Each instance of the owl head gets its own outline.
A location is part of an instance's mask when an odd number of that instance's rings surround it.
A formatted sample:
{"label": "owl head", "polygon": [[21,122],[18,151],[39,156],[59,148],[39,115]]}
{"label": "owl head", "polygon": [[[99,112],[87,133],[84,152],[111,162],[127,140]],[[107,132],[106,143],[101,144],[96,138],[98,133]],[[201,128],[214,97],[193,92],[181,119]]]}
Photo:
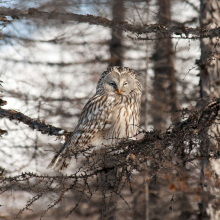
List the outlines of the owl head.
{"label": "owl head", "polygon": [[122,95],[127,96],[131,94],[133,92],[137,93],[141,93],[141,86],[134,71],[127,67],[109,67],[102,75],[99,80],[96,91],[96,94],[105,95]]}

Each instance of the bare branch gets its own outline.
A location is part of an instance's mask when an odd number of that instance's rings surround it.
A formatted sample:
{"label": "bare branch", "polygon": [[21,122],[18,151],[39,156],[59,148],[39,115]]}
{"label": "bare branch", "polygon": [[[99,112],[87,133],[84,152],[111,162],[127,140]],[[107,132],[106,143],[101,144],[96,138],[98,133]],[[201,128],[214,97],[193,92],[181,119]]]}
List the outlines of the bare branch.
{"label": "bare branch", "polygon": [[[85,41],[80,43],[81,42],[74,42],[70,40],[68,40],[68,38],[57,37],[49,40],[45,40],[35,39],[20,37],[13,35],[4,34],[0,33],[0,35],[2,38],[3,39],[12,39],[26,42],[27,43],[46,43],[57,44],[61,44],[63,43],[67,45],[86,45],[89,43]],[[101,45],[107,45],[109,43],[107,39],[106,41],[95,41],[89,42],[90,44]]]}
{"label": "bare branch", "polygon": [[34,65],[43,65],[54,66],[58,66],[62,67],[76,65],[89,64],[93,64],[98,62],[102,63],[106,63],[109,61],[107,60],[103,60],[96,58],[98,59],[87,60],[89,61],[75,62],[45,62],[33,61],[23,60],[19,60],[8,58],[3,58],[0,60],[3,60],[9,62],[20,63],[24,63]]}
{"label": "bare branch", "polygon": [[[145,181],[149,181],[158,173],[166,175],[168,171],[172,176],[173,171],[177,172],[178,179],[184,183],[185,179],[191,178],[196,178],[194,174],[189,172],[191,171],[183,168],[185,163],[191,164],[194,161],[205,157],[206,159],[219,158],[219,149],[217,144],[209,152],[208,147],[203,149],[205,152],[200,154],[198,150],[198,144],[201,140],[208,144],[208,140],[213,138],[219,143],[219,137],[210,137],[207,133],[207,129],[211,126],[219,123],[220,99],[217,98],[203,108],[198,109],[194,108],[190,109],[183,109],[181,117],[174,121],[166,131],[158,131],[146,132],[144,139],[137,141],[130,141],[126,140],[116,145],[110,146],[91,153],[91,148],[84,149],[79,152],[84,159],[83,164],[70,175],[40,175],[28,172],[13,176],[0,176],[1,194],[11,190],[20,190],[34,193],[33,197],[28,201],[26,205],[18,214],[20,214],[38,200],[45,194],[49,192],[55,193],[57,197],[51,201],[44,213],[59,203],[64,199],[68,198],[67,193],[72,192],[76,195],[77,193],[76,201],[71,210],[75,209],[79,204],[78,198],[85,196],[88,202],[99,189],[102,193],[104,205],[106,202],[106,193],[110,183],[112,191],[111,193],[122,198],[126,203],[122,190],[128,186],[132,192],[132,180],[134,176],[134,171],[140,173],[144,171],[149,171],[149,178]],[[0,116],[18,120],[45,134],[55,135],[59,135],[60,128],[53,128],[51,132],[46,129],[42,129],[43,125],[51,128],[51,125],[46,125],[43,123],[29,118],[21,113],[11,110],[5,110],[1,109]],[[192,195],[196,195],[194,188],[184,187],[181,190]],[[146,161],[150,161],[155,166],[148,166]],[[77,155],[70,152],[72,158],[77,158]],[[113,174],[112,178],[107,178],[107,173]],[[36,128],[33,123],[38,123]],[[178,151],[184,149],[181,154]],[[102,181],[104,177],[107,181]]]}
{"label": "bare branch", "polygon": [[184,0],[185,3],[189,5],[198,13],[199,13],[199,8],[198,8],[192,3],[187,0]]}
{"label": "bare branch", "polygon": [[38,9],[34,8],[30,8],[27,10],[23,10],[0,7],[0,14],[6,16],[10,16],[13,18],[34,18],[47,20],[48,19],[52,20],[69,21],[75,21],[81,23],[87,23],[93,25],[100,25],[104,27],[120,29],[130,32],[138,34],[161,33],[164,38],[170,37],[172,34],[176,35],[180,35],[184,34],[187,38],[190,33],[195,37],[206,38],[212,37],[216,37],[220,35],[220,28],[208,29],[196,27],[197,28],[185,27],[184,25],[176,26],[167,26],[158,24],[142,25],[134,25],[124,21],[120,22],[113,21],[103,17],[90,15],[89,14],[85,15],[76,14],[72,13],[50,12],[39,11]]}
{"label": "bare branch", "polygon": [[45,122],[43,121],[35,120],[17,111],[8,109],[9,110],[0,108],[0,118],[8,118],[11,120],[17,120],[29,126],[30,128],[35,129],[39,131],[43,134],[59,136],[65,135],[66,137],[71,132],[69,132],[63,129],[55,127],[51,125],[45,124]]}

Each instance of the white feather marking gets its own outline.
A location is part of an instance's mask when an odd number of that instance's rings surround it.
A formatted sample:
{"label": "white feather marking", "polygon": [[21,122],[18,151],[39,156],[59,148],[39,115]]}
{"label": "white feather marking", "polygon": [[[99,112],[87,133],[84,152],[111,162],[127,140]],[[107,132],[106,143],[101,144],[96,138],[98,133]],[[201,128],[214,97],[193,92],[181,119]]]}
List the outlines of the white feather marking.
{"label": "white feather marking", "polygon": [[82,123],[85,123],[87,119],[85,117],[82,121]]}
{"label": "white feather marking", "polygon": [[63,134],[64,132],[64,130],[62,130],[57,133],[59,134]]}
{"label": "white feather marking", "polygon": [[111,124],[106,124],[105,127],[105,129],[107,129],[111,127]]}
{"label": "white feather marking", "polygon": [[106,105],[108,108],[109,104],[111,104],[115,99],[116,98],[112,96],[108,96]]}
{"label": "white feather marking", "polygon": [[90,129],[92,129],[93,130],[95,126],[94,124],[92,125],[91,125]]}
{"label": "white feather marking", "polygon": [[119,68],[115,67],[112,69],[120,75],[122,73],[117,69]]}
{"label": "white feather marking", "polygon": [[90,122],[92,114],[89,114],[87,117],[87,118]]}

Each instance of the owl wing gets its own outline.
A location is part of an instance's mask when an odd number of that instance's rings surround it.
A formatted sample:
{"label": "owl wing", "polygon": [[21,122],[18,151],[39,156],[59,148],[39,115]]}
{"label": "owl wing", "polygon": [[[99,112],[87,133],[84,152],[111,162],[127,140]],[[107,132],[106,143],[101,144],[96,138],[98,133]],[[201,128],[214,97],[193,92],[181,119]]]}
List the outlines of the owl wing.
{"label": "owl wing", "polygon": [[70,153],[70,149],[75,148],[79,150],[86,146],[86,145],[90,145],[92,139],[100,132],[100,133],[107,129],[111,123],[111,113],[115,105],[115,98],[110,96],[96,95],[87,102],[87,103],[83,109],[81,115],[80,115],[78,124],[68,140],[64,144],[56,154],[48,166],[49,169],[54,169],[62,163],[61,170],[67,167],[71,158]]}

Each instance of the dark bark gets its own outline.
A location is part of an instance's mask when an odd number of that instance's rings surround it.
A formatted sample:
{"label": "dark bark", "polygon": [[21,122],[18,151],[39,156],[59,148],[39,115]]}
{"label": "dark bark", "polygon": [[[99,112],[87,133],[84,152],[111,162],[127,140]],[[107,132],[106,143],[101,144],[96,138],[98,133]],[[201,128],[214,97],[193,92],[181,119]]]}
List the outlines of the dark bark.
{"label": "dark bark", "polygon": [[[202,107],[206,105],[214,97],[219,97],[220,93],[220,89],[219,84],[220,80],[220,76],[218,68],[219,64],[219,53],[220,49],[218,43],[218,38],[210,38],[208,39],[201,39],[200,44],[201,49],[201,53],[200,60],[196,61],[200,68],[200,84],[199,82],[200,90],[200,99],[197,104],[198,107]],[[200,0],[200,28],[205,29],[209,28],[214,24],[219,26],[220,22],[219,10],[220,4],[218,1],[212,0],[211,1],[205,0]],[[200,173],[201,184],[200,185],[202,193],[200,202],[198,204],[199,210],[198,219],[204,220],[209,219],[217,219],[213,215],[216,211],[214,207],[215,206],[209,207],[209,202],[206,197],[206,189],[204,186],[205,182],[205,178],[204,174],[209,164],[209,159],[205,158],[201,160],[201,175]],[[216,146],[218,142],[210,141],[204,141],[201,135],[201,148],[200,153],[205,156],[212,146]],[[213,135],[213,130],[218,136],[219,134],[218,129],[218,125],[210,129],[207,128],[206,131],[208,134]],[[208,213],[207,211],[208,209],[212,210]]]}
{"label": "dark bark", "polygon": [[59,136],[66,135],[64,136],[68,136],[68,134],[70,133],[63,129],[55,127],[51,125],[45,124],[45,122],[44,121],[40,121],[36,119],[33,119],[27,116],[20,112],[13,110],[8,109],[4,109],[0,108],[0,118],[7,118],[11,120],[16,120],[23,123],[27,125],[32,129],[34,130],[35,129],[39,131],[43,134]]}
{"label": "dark bark", "polygon": [[[162,41],[159,41],[156,45],[155,53],[153,56],[154,61],[155,61],[154,65],[154,69],[155,75],[153,87],[153,93],[154,97],[152,106],[153,110],[152,109],[154,128],[157,129],[166,129],[166,119],[167,113],[164,112],[169,110],[174,111],[178,109],[179,105],[177,96],[176,83],[174,64],[174,54],[172,42],[171,38],[167,38]],[[159,9],[159,23],[164,25],[168,25],[169,20],[171,19],[170,4],[170,0],[166,0],[162,1],[158,1]],[[171,116],[175,117],[177,116],[174,112]],[[170,105],[170,110],[169,108]]]}
{"label": "dark bark", "polygon": [[[122,45],[123,31],[122,29],[118,29],[112,28],[112,36],[110,44],[110,51],[111,57],[110,61],[109,66],[122,66],[123,60],[123,49]],[[124,20],[124,0],[114,0],[113,3],[112,7],[112,11],[113,21],[116,22],[120,22]]]}

